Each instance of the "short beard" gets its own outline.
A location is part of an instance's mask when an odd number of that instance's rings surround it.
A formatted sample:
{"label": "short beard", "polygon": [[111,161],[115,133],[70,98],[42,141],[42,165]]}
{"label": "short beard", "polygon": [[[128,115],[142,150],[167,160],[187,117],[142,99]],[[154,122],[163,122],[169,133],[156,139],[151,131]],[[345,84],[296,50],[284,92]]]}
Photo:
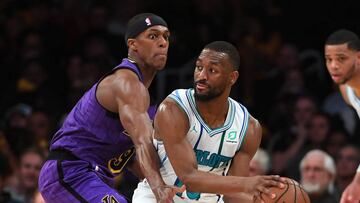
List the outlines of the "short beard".
{"label": "short beard", "polygon": [[206,102],[204,101],[209,101],[219,96],[220,94],[221,96],[222,91],[218,90],[219,91],[209,88],[209,92],[205,94],[199,94],[196,89],[196,86],[197,82],[195,82],[194,85],[194,96],[196,100]]}
{"label": "short beard", "polygon": [[310,194],[317,194],[321,192],[321,188],[320,184],[314,183],[316,184],[312,183],[302,183],[302,185],[305,191]]}
{"label": "short beard", "polygon": [[218,92],[217,94],[213,92],[209,92],[208,94],[201,94],[197,93],[196,89],[194,95],[194,96],[196,100],[203,101],[208,101],[213,99],[217,97],[218,96],[219,96]]}
{"label": "short beard", "polygon": [[354,74],[356,68],[356,64],[354,62],[354,64],[347,75],[347,77],[346,77],[341,81],[338,83],[342,85],[345,84],[350,80],[351,80]]}

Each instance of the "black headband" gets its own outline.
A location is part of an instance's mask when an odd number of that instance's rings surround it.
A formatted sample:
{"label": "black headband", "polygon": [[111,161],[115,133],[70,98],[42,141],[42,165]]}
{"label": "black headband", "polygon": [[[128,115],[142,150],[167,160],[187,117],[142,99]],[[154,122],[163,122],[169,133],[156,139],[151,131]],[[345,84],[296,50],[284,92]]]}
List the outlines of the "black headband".
{"label": "black headband", "polygon": [[135,16],[131,19],[129,21],[127,25],[125,36],[125,44],[127,44],[127,40],[130,38],[134,38],[138,36],[141,33],[150,27],[157,25],[161,25],[167,27],[168,27],[167,24],[161,17],[151,13],[143,13]]}

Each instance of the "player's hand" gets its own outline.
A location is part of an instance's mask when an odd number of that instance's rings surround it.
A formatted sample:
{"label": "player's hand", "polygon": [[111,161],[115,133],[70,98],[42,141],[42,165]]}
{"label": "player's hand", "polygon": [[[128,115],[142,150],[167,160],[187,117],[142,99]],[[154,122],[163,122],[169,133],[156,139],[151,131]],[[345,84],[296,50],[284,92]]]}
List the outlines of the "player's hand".
{"label": "player's hand", "polygon": [[340,203],[359,203],[360,199],[360,175],[358,174],[357,174],[353,181],[348,185],[342,194],[341,198]]}
{"label": "player's hand", "polygon": [[181,193],[185,191],[186,189],[185,185],[181,186],[183,187],[178,187],[174,186],[164,185],[163,187],[159,187],[154,190],[153,191],[157,200],[158,203],[173,203],[173,198],[176,194],[177,193]]}
{"label": "player's hand", "polygon": [[245,179],[244,184],[245,190],[244,192],[248,193],[253,196],[254,200],[259,199],[263,201],[261,197],[261,194],[269,195],[268,196],[273,199],[277,197],[276,196],[275,194],[270,192],[269,187],[275,187],[284,188],[286,183],[286,178],[283,178],[277,175],[269,175],[267,176],[262,176],[244,177]]}

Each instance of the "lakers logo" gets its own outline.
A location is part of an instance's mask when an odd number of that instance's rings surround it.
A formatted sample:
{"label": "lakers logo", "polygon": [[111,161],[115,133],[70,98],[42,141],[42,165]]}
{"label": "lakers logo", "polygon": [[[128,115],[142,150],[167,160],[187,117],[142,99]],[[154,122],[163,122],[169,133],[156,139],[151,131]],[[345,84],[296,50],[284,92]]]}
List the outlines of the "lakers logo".
{"label": "lakers logo", "polygon": [[121,172],[123,168],[135,152],[135,148],[131,148],[123,153],[118,157],[113,158],[108,161],[108,169],[113,173],[119,173]]}

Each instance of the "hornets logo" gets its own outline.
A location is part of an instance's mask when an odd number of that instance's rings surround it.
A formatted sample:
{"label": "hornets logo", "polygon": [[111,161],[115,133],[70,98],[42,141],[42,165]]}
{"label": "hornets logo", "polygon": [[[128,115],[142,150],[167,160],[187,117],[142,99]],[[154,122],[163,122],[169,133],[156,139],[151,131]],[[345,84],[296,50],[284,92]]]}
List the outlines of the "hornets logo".
{"label": "hornets logo", "polygon": [[123,168],[133,155],[135,152],[135,148],[131,148],[123,153],[119,156],[111,159],[108,162],[108,169],[113,173],[119,173],[121,172]]}

